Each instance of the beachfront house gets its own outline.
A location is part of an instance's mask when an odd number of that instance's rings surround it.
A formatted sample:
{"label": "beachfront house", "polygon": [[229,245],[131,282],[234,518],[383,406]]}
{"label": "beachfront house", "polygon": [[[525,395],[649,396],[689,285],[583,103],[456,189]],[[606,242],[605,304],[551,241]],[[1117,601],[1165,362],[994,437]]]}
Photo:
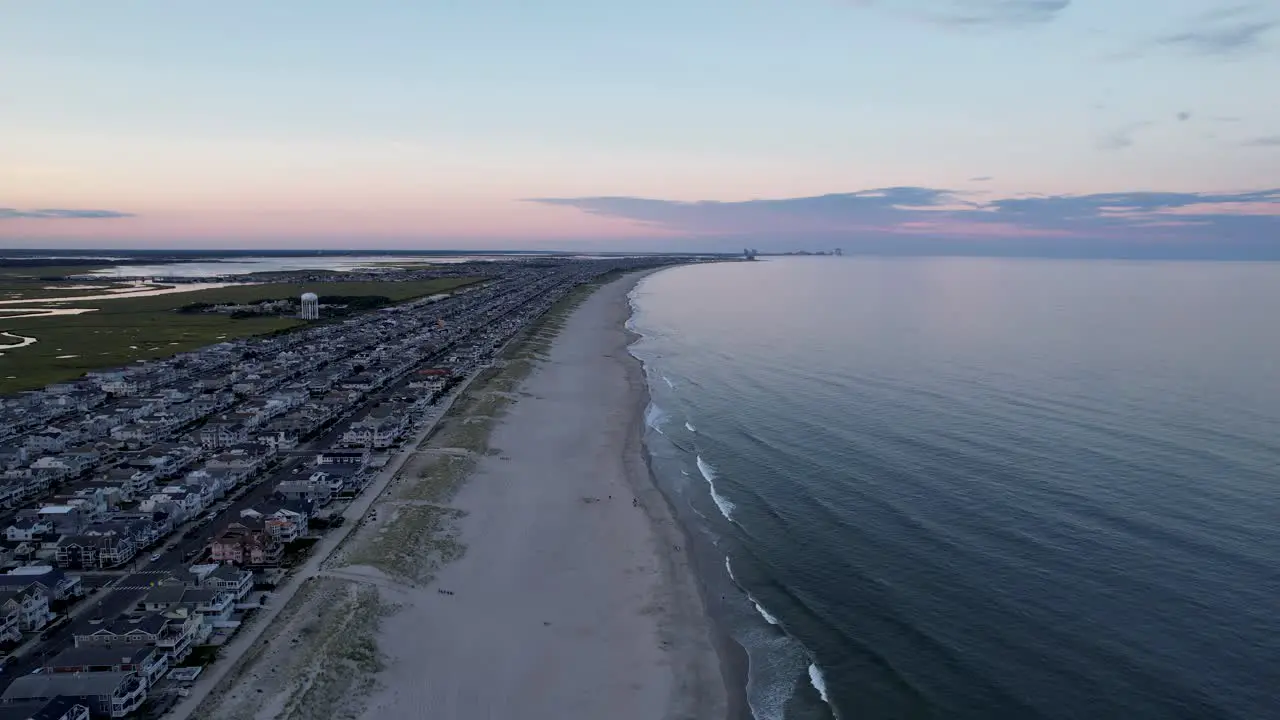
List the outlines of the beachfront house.
{"label": "beachfront house", "polygon": [[153,646],[139,645],[119,648],[105,647],[69,647],[46,661],[43,666],[44,672],[55,674],[89,674],[109,672],[134,672],[143,678],[149,688],[162,678],[169,668],[170,664],[168,654]]}
{"label": "beachfront house", "polygon": [[43,673],[23,676],[13,681],[0,698],[2,702],[8,704],[37,701],[48,702],[61,698],[76,698],[78,702],[87,705],[93,716],[99,718],[123,718],[137,711],[146,699],[146,681],[135,672],[113,672],[77,674],[59,673]]}

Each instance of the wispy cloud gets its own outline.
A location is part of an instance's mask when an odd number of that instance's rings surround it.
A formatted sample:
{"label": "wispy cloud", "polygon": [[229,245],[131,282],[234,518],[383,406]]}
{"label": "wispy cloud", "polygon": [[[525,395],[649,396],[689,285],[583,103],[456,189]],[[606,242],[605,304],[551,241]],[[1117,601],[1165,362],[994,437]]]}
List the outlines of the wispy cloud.
{"label": "wispy cloud", "polygon": [[1128,124],[1107,133],[1100,138],[1097,143],[1098,148],[1104,150],[1118,150],[1130,147],[1134,144],[1136,134],[1153,126],[1155,122],[1149,121],[1142,121]]}
{"label": "wispy cloud", "polygon": [[130,213],[109,210],[87,209],[41,209],[23,210],[11,208],[0,208],[0,220],[7,219],[102,219],[135,217]]}
{"label": "wispy cloud", "polygon": [[899,0],[848,0],[851,4],[861,7],[877,7],[909,16],[937,25],[956,27],[1011,27],[1041,24],[1055,20],[1061,12],[1069,7],[1072,0],[926,0],[922,2],[910,3]]}
{"label": "wispy cloud", "polygon": [[1260,6],[1251,4],[1227,7],[1205,13],[1194,19],[1185,30],[1158,37],[1155,44],[1197,55],[1222,56],[1240,54],[1261,47],[1265,36],[1280,23],[1277,19],[1260,15]]}
{"label": "wispy cloud", "polygon": [[1247,146],[1260,147],[1280,147],[1280,135],[1274,135],[1250,139],[1243,144]]}
{"label": "wispy cloud", "polygon": [[964,26],[1021,26],[1047,23],[1052,21],[1071,4],[1071,0],[953,0],[951,9],[937,14],[935,19],[942,24]]}
{"label": "wispy cloud", "polygon": [[992,176],[975,176],[968,179],[972,182],[985,182],[994,179]]}
{"label": "wispy cloud", "polygon": [[1166,239],[1184,249],[1204,243],[1231,243],[1237,256],[1257,257],[1268,252],[1280,258],[1280,188],[1240,193],[1194,193],[1132,192],[1083,195],[1015,196],[974,203],[975,194],[934,188],[892,187],[823,196],[729,202],[700,201],[688,202],[629,197],[540,198],[531,202],[576,208],[587,213],[649,224],[661,229],[703,237],[784,239],[850,243],[880,243],[875,246],[892,253],[896,237],[909,245],[919,239],[931,238],[973,242],[1000,239],[1054,240],[1065,253],[1073,240],[1086,240],[1105,250],[1107,241],[1128,247]]}

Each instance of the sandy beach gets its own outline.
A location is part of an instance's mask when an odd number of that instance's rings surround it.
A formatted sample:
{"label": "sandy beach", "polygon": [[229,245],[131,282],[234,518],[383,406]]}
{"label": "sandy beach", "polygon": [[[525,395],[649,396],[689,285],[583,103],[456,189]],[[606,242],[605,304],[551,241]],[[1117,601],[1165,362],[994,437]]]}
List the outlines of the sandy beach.
{"label": "sandy beach", "polygon": [[642,446],[643,410],[647,397],[640,365],[627,352],[628,293],[639,278],[633,275],[604,285],[509,354],[507,366],[474,383],[452,417],[416,447],[352,535],[332,554],[271,626],[247,663],[232,674],[235,682],[200,709],[217,718],[424,718],[470,720],[483,718],[588,719],[725,718],[731,704],[710,624],[679,528],[649,474]]}

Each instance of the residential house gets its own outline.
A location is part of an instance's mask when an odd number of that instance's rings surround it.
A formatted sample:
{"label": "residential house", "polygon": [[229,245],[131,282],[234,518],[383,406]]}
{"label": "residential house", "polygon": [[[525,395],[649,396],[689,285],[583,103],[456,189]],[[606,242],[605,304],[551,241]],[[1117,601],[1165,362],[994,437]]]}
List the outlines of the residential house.
{"label": "residential house", "polygon": [[103,475],[99,477],[99,482],[117,487],[119,491],[120,500],[124,502],[131,502],[136,498],[149,492],[154,486],[154,477],[152,472],[133,467],[117,467],[109,470]]}
{"label": "residential house", "polygon": [[83,531],[84,536],[108,536],[128,538],[139,552],[157,541],[163,536],[161,527],[150,518],[127,520],[117,519],[89,524]]}
{"label": "residential house", "polygon": [[30,467],[11,470],[7,470],[0,474],[0,485],[4,486],[3,495],[7,506],[11,508],[20,504],[24,500],[44,492],[51,486],[51,478],[44,474],[37,474]]}
{"label": "residential house", "polygon": [[275,488],[275,494],[287,500],[304,500],[312,502],[322,507],[330,502],[333,496],[333,489],[327,481],[327,475],[322,472],[313,473],[307,480],[293,480],[280,482]]}
{"label": "residential house", "polygon": [[247,598],[253,587],[253,573],[236,567],[232,565],[224,564],[200,576],[199,582],[202,587],[208,587],[223,592],[230,593],[236,602],[242,602]]}
{"label": "residential house", "polygon": [[256,443],[241,443],[233,446],[209,460],[204,467],[210,470],[223,470],[235,477],[237,482],[250,477],[268,463],[276,455],[276,449],[270,446]]}
{"label": "residential house", "polygon": [[38,517],[52,524],[56,533],[63,535],[78,533],[84,524],[84,518],[82,510],[75,506],[66,504],[42,506],[38,511]]}
{"label": "residential house", "polygon": [[[300,538],[306,531],[313,504],[299,501],[282,502],[265,502],[254,508],[241,510],[241,518],[249,518],[257,522],[261,522],[267,535],[283,545]],[[296,509],[290,509],[291,504]]]}
{"label": "residential house", "polygon": [[384,382],[384,378],[373,373],[365,372],[354,375],[343,380],[338,385],[343,389],[363,393],[369,392],[380,386]]}
{"label": "residential house", "polygon": [[54,617],[49,608],[48,596],[33,582],[29,582],[18,588],[8,587],[0,588],[0,615],[9,615],[15,608],[18,612],[18,625],[21,632],[31,632],[40,630]]}
{"label": "residential house", "polygon": [[30,469],[37,474],[46,477],[55,482],[74,477],[84,471],[87,467],[74,460],[66,460],[58,455],[47,455],[37,459],[30,464]]}
{"label": "residential house", "polygon": [[132,560],[137,552],[137,546],[131,538],[120,535],[71,535],[64,537],[59,541],[56,552],[56,560],[58,565],[65,568],[106,569],[120,566]]}
{"label": "residential house", "polygon": [[82,596],[84,592],[81,576],[69,574],[49,565],[28,565],[16,568],[5,574],[0,574],[0,589],[9,590],[23,588],[30,584],[35,584],[39,590],[47,596],[50,603],[66,601]]}
{"label": "residential house", "polygon": [[244,442],[248,439],[248,429],[241,423],[228,420],[210,420],[198,432],[200,444],[206,449],[216,449]]}
{"label": "residential house", "polygon": [[288,421],[276,421],[263,430],[256,433],[253,439],[257,442],[277,450],[290,450],[296,447],[300,439],[300,432],[298,428]]}
{"label": "residential house", "polygon": [[224,562],[242,566],[265,566],[278,564],[283,554],[283,545],[269,536],[261,522],[256,523],[250,518],[241,518],[240,521],[229,524],[210,544],[211,558],[213,562]]}
{"label": "residential house", "polygon": [[189,473],[181,481],[182,486],[191,492],[197,493],[200,497],[202,507],[209,507],[224,496],[227,488],[233,486],[238,479],[228,473],[221,471],[196,470]]}
{"label": "residential house", "polygon": [[199,455],[199,448],[178,443],[160,443],[137,452],[127,454],[124,459],[125,466],[149,472],[154,480],[159,480],[175,477],[188,467]]}
{"label": "residential house", "polygon": [[0,470],[6,470],[15,469],[26,465],[30,455],[27,447],[21,445],[11,444],[0,445]]}
{"label": "residential house", "polygon": [[143,447],[156,443],[165,437],[168,430],[167,426],[154,423],[136,422],[112,428],[110,432],[110,437],[123,442],[134,448]]}
{"label": "residential house", "polygon": [[167,536],[173,529],[173,523],[171,517],[166,512],[147,512],[139,510],[126,512],[120,511],[113,514],[112,521],[126,523],[145,523],[145,535],[148,539],[148,544]]}
{"label": "residential house", "polygon": [[7,703],[38,701],[48,702],[60,698],[67,698],[88,706],[92,716],[102,718],[123,718],[137,711],[146,699],[146,681],[135,672],[108,672],[83,674],[45,673],[24,676],[14,680],[0,697],[0,701]]}
{"label": "residential house", "polygon": [[46,536],[54,535],[54,524],[46,518],[38,517],[17,517],[5,530],[5,538],[12,542],[21,542],[42,541]]}
{"label": "residential house", "polygon": [[148,392],[153,386],[153,379],[147,376],[134,374],[124,371],[103,375],[99,379],[99,387],[104,392],[119,396],[136,396]]}
{"label": "residential house", "polygon": [[342,443],[348,446],[376,448],[380,449],[392,446],[408,426],[408,414],[402,406],[391,404],[384,404],[375,408],[365,417],[351,424],[348,430],[342,437]]}
{"label": "residential house", "polygon": [[331,449],[317,454],[315,464],[320,467],[332,464],[353,464],[363,468],[368,465],[372,453],[366,448],[345,450]]}
{"label": "residential house", "polygon": [[94,627],[91,632],[74,635],[75,647],[127,647],[151,645],[168,654],[172,664],[177,664],[188,656],[192,647],[204,641],[212,630],[202,622],[200,616],[188,608],[180,607],[166,613],[154,613],[137,616],[123,615],[106,624]]}
{"label": "residential house", "polygon": [[[0,508],[11,509],[21,504],[28,494],[28,482],[32,478],[9,477],[0,473]],[[4,471],[7,473],[15,471]]]}
{"label": "residential house", "polygon": [[124,504],[132,502],[133,494],[129,489],[117,483],[106,481],[100,477],[83,483],[81,488],[75,492],[75,497],[87,497],[89,493],[100,494],[108,512],[115,512]]}
{"label": "residential house", "polygon": [[146,612],[165,612],[180,606],[191,608],[200,618],[203,623],[211,627],[224,627],[230,624],[236,598],[233,593],[215,588],[192,588],[179,585],[159,585],[148,592],[138,604],[139,609]]}
{"label": "residential house", "polygon": [[[186,486],[170,485],[162,488],[160,493],[153,494],[152,500],[166,499],[174,503],[179,509],[180,517],[175,517],[175,522],[179,524],[197,515],[205,509],[204,501],[199,491],[190,489]],[[152,509],[145,508],[140,504],[140,509]]]}
{"label": "residential house", "polygon": [[74,493],[54,495],[52,507],[65,506],[75,508],[79,514],[82,523],[94,521],[101,518],[107,514],[111,508],[107,500],[107,494],[104,490],[90,486],[78,488]]}
{"label": "residential house", "polygon": [[79,438],[71,438],[53,428],[47,428],[41,431],[28,434],[25,438],[25,447],[29,452],[38,453],[62,452],[72,442]]}
{"label": "residential house", "polygon": [[43,663],[44,672],[53,674],[79,673],[83,674],[109,672],[135,672],[143,678],[149,688],[165,675],[170,666],[168,654],[153,646],[140,645],[119,648],[107,647],[69,647]]}
{"label": "residential house", "polygon": [[6,603],[0,606],[0,644],[18,643],[22,641],[21,618],[21,603]]}
{"label": "residential house", "polygon": [[48,701],[40,700],[6,702],[4,705],[0,705],[0,718],[7,720],[91,720],[90,707],[74,698],[64,697],[57,697]]}
{"label": "residential house", "polygon": [[110,414],[101,412],[82,417],[79,421],[79,426],[86,437],[99,438],[110,436],[113,430],[120,425],[118,419]]}

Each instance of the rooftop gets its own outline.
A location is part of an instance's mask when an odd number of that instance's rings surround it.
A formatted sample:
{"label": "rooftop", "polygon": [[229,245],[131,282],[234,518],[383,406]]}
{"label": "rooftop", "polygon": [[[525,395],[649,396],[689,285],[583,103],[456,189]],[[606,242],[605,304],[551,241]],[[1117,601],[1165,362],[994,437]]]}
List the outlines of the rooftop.
{"label": "rooftop", "polygon": [[6,701],[22,700],[33,698],[53,698],[60,695],[69,696],[93,696],[113,694],[120,686],[136,675],[132,672],[107,672],[103,673],[75,673],[26,675],[15,680],[0,698]]}
{"label": "rooftop", "polygon": [[44,666],[48,668],[92,666],[108,666],[140,663],[155,652],[154,647],[146,645],[142,646],[131,645],[113,648],[88,646],[67,648],[45,662]]}

